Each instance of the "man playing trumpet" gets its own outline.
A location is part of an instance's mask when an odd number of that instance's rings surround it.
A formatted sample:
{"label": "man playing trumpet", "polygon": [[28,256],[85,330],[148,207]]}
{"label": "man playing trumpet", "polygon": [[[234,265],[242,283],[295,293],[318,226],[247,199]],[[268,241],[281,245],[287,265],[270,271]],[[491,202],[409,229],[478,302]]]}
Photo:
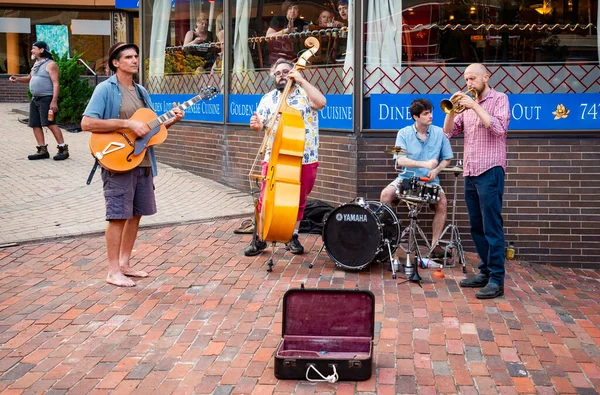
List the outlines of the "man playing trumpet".
{"label": "man playing trumpet", "polygon": [[481,272],[473,278],[465,279],[460,282],[461,287],[483,287],[475,294],[478,299],[495,298],[504,294],[505,261],[504,246],[504,235],[502,215],[502,203],[506,162],[506,142],[508,126],[510,119],[510,109],[507,95],[496,91],[488,85],[490,75],[482,64],[472,64],[465,69],[464,78],[469,89],[473,89],[478,93],[475,99],[459,91],[452,96],[451,101],[464,108],[464,112],[457,115],[454,110],[445,115],[444,130],[448,138],[464,133],[464,194],[470,221],[471,235],[481,262],[477,265]]}
{"label": "man playing trumpet", "polygon": [[[397,135],[395,146],[410,152],[409,156],[395,155],[396,165],[404,169],[393,182],[381,191],[380,201],[389,205],[397,203],[399,199],[402,180],[412,176],[429,178],[429,182],[434,184],[439,185],[438,175],[443,168],[447,167],[453,157],[453,153],[449,142],[440,127],[432,125],[433,115],[433,107],[430,101],[426,99],[417,99],[412,101],[409,110],[415,123],[400,130]],[[436,245],[443,229],[446,220],[447,210],[447,199],[442,189],[439,202],[433,206],[435,212],[432,225],[432,246],[436,246],[430,255],[432,258],[444,257],[444,252],[442,248]]]}

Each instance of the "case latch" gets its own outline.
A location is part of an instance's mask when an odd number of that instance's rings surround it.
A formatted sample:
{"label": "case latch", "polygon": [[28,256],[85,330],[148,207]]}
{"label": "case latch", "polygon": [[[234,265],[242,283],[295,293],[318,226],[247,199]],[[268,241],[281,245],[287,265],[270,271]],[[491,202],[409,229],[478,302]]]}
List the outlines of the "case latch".
{"label": "case latch", "polygon": [[362,366],[362,362],[359,360],[349,360],[348,363],[349,368],[361,368]]}
{"label": "case latch", "polygon": [[286,367],[290,367],[295,368],[296,366],[296,360],[288,359],[284,359],[283,364]]}

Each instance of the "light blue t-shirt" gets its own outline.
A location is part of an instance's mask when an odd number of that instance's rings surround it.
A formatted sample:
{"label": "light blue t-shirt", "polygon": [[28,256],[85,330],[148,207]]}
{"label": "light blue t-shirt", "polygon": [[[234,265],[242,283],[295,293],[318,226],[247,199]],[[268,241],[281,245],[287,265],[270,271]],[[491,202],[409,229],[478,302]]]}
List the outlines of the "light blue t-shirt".
{"label": "light blue t-shirt", "polygon": [[[104,81],[97,85],[85,110],[83,115],[99,119],[119,119],[121,101],[122,97],[118,84],[116,75],[112,75],[109,79]],[[139,98],[143,101],[146,108],[153,109],[152,101],[146,89],[141,85],[134,83]],[[150,146],[147,151],[149,155],[150,159],[153,177],[157,175],[157,167],[156,156],[154,151],[154,147]]]}
{"label": "light blue t-shirt", "polygon": [[[453,159],[453,152],[449,140],[445,135],[442,128],[432,125],[428,128],[426,140],[423,142],[418,136],[417,130],[413,124],[402,129],[398,132],[395,145],[404,149],[409,152],[408,158],[418,161],[427,161],[433,159],[437,159],[440,163],[442,160]],[[397,176],[401,178],[409,178],[413,176],[420,177],[426,177],[431,170],[424,168],[402,168],[406,171]],[[439,185],[439,176],[429,182]],[[398,156],[394,156],[395,161]]]}

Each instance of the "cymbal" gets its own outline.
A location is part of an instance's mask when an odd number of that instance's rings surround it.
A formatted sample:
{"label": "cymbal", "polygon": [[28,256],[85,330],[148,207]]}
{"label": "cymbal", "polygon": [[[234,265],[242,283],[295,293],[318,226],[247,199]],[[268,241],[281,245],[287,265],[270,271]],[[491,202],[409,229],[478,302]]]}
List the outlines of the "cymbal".
{"label": "cymbal", "polygon": [[407,156],[411,154],[411,153],[405,150],[404,148],[400,147],[394,147],[384,151],[384,153],[388,154],[397,155]]}
{"label": "cymbal", "polygon": [[462,174],[463,172],[463,168],[458,166],[453,166],[455,167],[448,168],[448,167],[441,170],[441,172],[456,173]]}

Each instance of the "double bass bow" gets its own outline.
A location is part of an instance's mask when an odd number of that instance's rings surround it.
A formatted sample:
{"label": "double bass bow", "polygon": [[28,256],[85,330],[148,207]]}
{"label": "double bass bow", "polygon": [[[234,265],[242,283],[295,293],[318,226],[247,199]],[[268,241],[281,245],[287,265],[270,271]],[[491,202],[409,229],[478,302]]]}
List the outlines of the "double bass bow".
{"label": "double bass bow", "polygon": [[[285,243],[289,241],[292,237],[299,209],[300,189],[300,181],[304,151],[305,135],[305,126],[301,111],[295,109],[287,104],[287,98],[293,87],[294,81],[289,79],[279,99],[277,108],[273,115],[249,174],[250,187],[254,194],[253,181],[262,181],[265,185],[260,210],[257,199],[255,199],[255,240]],[[305,40],[305,45],[308,49],[300,56],[294,67],[297,71],[305,69],[308,61],[319,49],[320,45],[319,40],[314,37],[310,37]],[[260,157],[264,155],[267,145],[272,138],[272,146],[266,175],[256,173],[257,164]],[[272,257],[274,253],[272,249],[268,271],[272,271],[273,262]]]}

